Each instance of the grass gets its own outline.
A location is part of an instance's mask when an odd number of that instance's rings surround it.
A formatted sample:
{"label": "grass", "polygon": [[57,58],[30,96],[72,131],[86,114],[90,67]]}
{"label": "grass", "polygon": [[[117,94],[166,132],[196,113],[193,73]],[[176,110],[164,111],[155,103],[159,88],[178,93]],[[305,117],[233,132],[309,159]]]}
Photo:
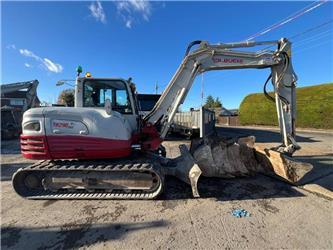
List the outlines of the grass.
{"label": "grass", "polygon": [[[296,127],[305,128],[333,129],[333,83],[327,83],[308,87],[296,88],[296,98],[297,112]],[[239,112],[240,118],[240,123],[243,125],[271,125],[276,126],[278,125],[275,104],[267,99],[263,94],[255,93],[257,94],[251,94],[245,97],[240,106]],[[269,94],[273,97],[273,92]]]}

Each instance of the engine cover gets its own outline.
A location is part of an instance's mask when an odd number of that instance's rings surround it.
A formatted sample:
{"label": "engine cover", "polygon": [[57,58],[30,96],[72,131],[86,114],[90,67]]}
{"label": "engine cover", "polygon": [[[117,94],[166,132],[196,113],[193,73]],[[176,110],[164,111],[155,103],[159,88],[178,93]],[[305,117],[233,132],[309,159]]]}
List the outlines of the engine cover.
{"label": "engine cover", "polygon": [[103,108],[83,108],[61,107],[47,107],[45,108],[37,108],[31,109],[24,113],[22,125],[23,131],[21,138],[21,150],[24,157],[32,159],[87,159],[124,157],[131,153],[132,136],[133,132],[129,123],[121,113],[113,111],[109,116]]}

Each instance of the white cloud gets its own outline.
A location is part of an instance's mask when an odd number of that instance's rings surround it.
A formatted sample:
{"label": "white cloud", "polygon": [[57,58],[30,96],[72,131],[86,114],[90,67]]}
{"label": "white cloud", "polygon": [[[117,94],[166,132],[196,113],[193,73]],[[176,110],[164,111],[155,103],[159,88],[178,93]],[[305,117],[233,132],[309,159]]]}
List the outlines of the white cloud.
{"label": "white cloud", "polygon": [[132,26],[132,20],[127,20],[125,25],[127,28],[131,28]]}
{"label": "white cloud", "polygon": [[15,51],[16,47],[15,44],[10,44],[5,47],[8,49],[14,49]]}
{"label": "white cloud", "polygon": [[[63,69],[62,65],[59,64],[51,61],[50,59],[46,58],[41,58],[41,57],[26,49],[19,49],[19,53],[24,56],[29,57],[30,57],[41,63],[42,66],[47,70],[51,72],[58,73],[62,72],[63,70]],[[31,67],[31,65],[27,63],[25,63],[26,68],[27,67]],[[28,65],[30,66],[27,66]]]}
{"label": "white cloud", "polygon": [[127,1],[118,1],[114,2],[117,8],[118,13],[123,19],[127,28],[131,28],[136,15],[138,15],[144,19],[145,21],[149,21],[149,19],[151,15],[151,11],[152,9],[151,4],[149,1],[137,0],[131,0]]}
{"label": "white cloud", "polygon": [[100,1],[96,1],[96,2],[90,4],[89,7],[90,12],[91,10],[91,15],[97,20],[95,21],[99,21],[103,23],[106,23],[106,16],[104,10]]}
{"label": "white cloud", "polygon": [[28,63],[24,63],[25,67],[29,68],[33,68],[31,67],[33,66]]}
{"label": "white cloud", "polygon": [[43,61],[44,66],[50,71],[53,72],[58,73],[62,72],[63,68],[61,65],[53,62],[49,59],[48,58],[44,58]]}
{"label": "white cloud", "polygon": [[38,60],[42,59],[36,55],[32,52],[26,49],[19,49],[20,54],[24,56],[33,58],[37,60]]}

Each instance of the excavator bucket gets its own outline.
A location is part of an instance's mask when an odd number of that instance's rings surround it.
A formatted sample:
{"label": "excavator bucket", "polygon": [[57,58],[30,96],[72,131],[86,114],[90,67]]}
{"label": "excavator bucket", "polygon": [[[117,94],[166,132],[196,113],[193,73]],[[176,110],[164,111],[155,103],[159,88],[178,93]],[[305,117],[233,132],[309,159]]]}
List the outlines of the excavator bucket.
{"label": "excavator bucket", "polygon": [[254,149],[256,158],[262,169],[266,170],[265,173],[270,173],[274,172],[276,175],[293,184],[298,184],[305,175],[313,169],[313,167],[311,164],[298,161],[296,161],[290,157],[287,156],[276,151],[265,148],[260,147],[256,145]]}
{"label": "excavator bucket", "polygon": [[199,193],[197,187],[198,180],[201,174],[206,177],[212,177],[231,178],[249,176],[259,173],[277,177],[295,185],[314,167],[310,164],[297,161],[281,153],[276,151],[255,146],[255,137],[252,136],[234,139],[226,139],[215,135],[204,139],[197,139],[193,140],[189,152],[184,144],[180,146],[181,156],[173,160],[173,166],[168,168],[167,174],[172,175],[191,185],[194,197],[199,197]]}

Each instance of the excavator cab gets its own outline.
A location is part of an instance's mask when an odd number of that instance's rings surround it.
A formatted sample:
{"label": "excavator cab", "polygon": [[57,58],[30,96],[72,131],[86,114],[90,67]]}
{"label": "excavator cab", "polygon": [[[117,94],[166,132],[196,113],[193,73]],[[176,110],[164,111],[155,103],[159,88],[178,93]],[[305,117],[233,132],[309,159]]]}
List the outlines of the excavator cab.
{"label": "excavator cab", "polygon": [[127,80],[114,78],[101,78],[84,77],[80,78],[77,78],[76,82],[75,95],[75,107],[91,108],[104,109],[105,105],[107,99],[109,99],[111,106],[112,111],[117,113],[122,116],[127,120],[130,125],[131,134],[132,133],[138,130],[138,113],[133,92],[130,86],[131,83]]}
{"label": "excavator cab", "polygon": [[112,110],[116,111],[122,114],[133,114],[133,109],[128,90],[127,91],[125,82],[117,80],[108,80],[90,79],[86,79],[83,84],[83,107],[104,107],[106,99],[110,100],[112,106]]}
{"label": "excavator cab", "polygon": [[135,110],[133,107],[134,105],[132,101],[131,92],[126,81],[121,79],[113,79],[91,78],[81,78],[77,80],[77,89],[75,97],[75,100],[77,104],[76,107],[104,107],[106,99],[109,99],[112,105],[113,110],[123,114],[132,114]]}

